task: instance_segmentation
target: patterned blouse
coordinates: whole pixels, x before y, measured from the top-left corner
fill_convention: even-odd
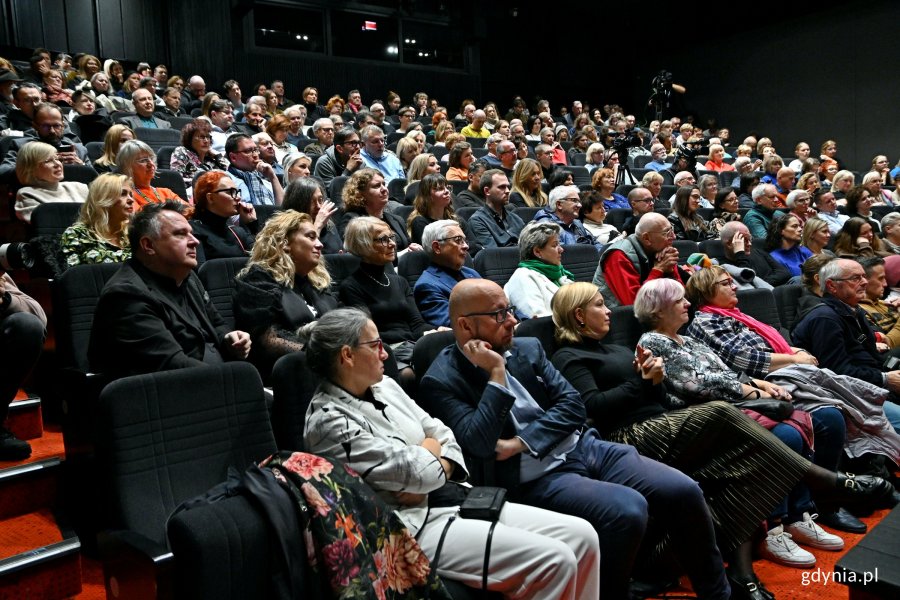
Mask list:
[[[84,264],[109,263],[123,262],[131,257],[131,251],[129,247],[121,248],[113,245],[101,238],[92,230],[82,223],[76,223],[68,228],[62,235],[60,240],[61,250],[68,267]]]
[[[730,370],[708,346],[688,336],[682,336],[683,345],[667,336],[653,332],[647,332],[640,339],[639,344],[664,360],[666,389],[675,393],[668,396],[670,408],[677,408],[692,404],[714,400],[739,401],[743,396],[742,383],[749,381],[748,376]]]
[[[184,181],[189,197],[192,195],[193,179],[198,172],[216,170],[227,170],[228,164],[222,155],[209,152],[202,162],[197,154],[184,146],[178,146],[171,155],[170,168],[180,173]]]

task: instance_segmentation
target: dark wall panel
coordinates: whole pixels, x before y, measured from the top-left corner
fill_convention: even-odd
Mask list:
[[[91,54],[98,55],[99,49],[97,42],[97,35],[94,4],[92,0],[65,0],[66,28],[69,42],[68,49],[73,52],[86,52]]]
[[[15,35],[14,45],[32,48],[45,45],[44,33],[42,25],[43,13],[43,7],[41,2],[29,2],[25,0],[14,0],[12,6]]]
[[[120,0],[97,0],[97,11],[99,27],[99,37],[101,58],[125,58],[124,32],[122,18],[122,9]]]
[[[41,5],[44,46],[53,49],[64,49],[70,47],[67,31],[65,16],[64,0],[40,0],[39,4]],[[39,2],[32,2],[31,5],[34,6]]]

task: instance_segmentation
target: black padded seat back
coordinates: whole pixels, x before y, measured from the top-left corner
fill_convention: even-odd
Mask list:
[[[349,179],[347,176],[337,176],[333,178],[328,190],[328,198],[338,207],[343,207],[342,191],[344,186]]]
[[[717,259],[721,263],[726,257],[723,242],[719,239],[711,239],[700,242],[699,246],[700,248],[700,252],[704,253],[711,259]]]
[[[157,170],[155,175],[150,184],[154,187],[168,188],[186,202],[188,201],[187,189],[180,173],[161,165]]]
[[[738,300],[737,308],[754,318],[777,329],[781,329],[782,326],[778,310],[773,292],[767,289],[752,289],[748,290],[738,290],[737,294]]]
[[[192,122],[193,122],[194,118],[185,116],[181,116],[177,117],[167,117],[172,129],[181,132],[184,126]]]
[[[592,282],[599,262],[599,253],[593,244],[571,244],[564,246],[564,252],[562,256],[562,265],[575,276],[575,281],[584,282]]]
[[[468,222],[475,213],[481,207],[471,206],[467,206],[456,210],[456,213],[459,218],[463,219]]]
[[[773,293],[778,311],[780,321],[782,325],[787,331],[791,331],[795,325],[799,320],[799,298],[803,295],[804,287],[800,285],[782,285],[774,288]]]
[[[555,326],[551,316],[545,316],[521,321],[514,332],[515,337],[533,337],[539,340],[548,358],[552,356],[557,349],[555,339],[554,341]]]
[[[203,285],[209,295],[211,301],[228,326],[229,330],[235,329],[233,302],[234,281],[235,277],[246,265],[248,261],[248,257],[231,257],[209,260],[201,265],[198,274]]]
[[[166,169],[171,169],[171,158],[176,146],[163,146],[157,150],[157,164],[159,168]]]
[[[102,157],[103,153],[104,143],[103,141],[94,141],[85,144],[89,159],[93,162]]]
[[[483,278],[492,280],[497,283],[502,287],[511,277],[514,271],[518,268],[519,258],[519,247],[490,248],[484,248],[475,256],[475,269]]]
[[[452,344],[456,344],[454,335],[452,331],[440,331],[424,336],[418,340],[413,351],[412,362],[412,366],[415,373],[418,392],[417,396],[421,397],[426,391],[422,390],[418,384],[421,380],[434,360],[443,349]],[[417,400],[418,404],[423,405],[423,401]]]
[[[620,231],[629,217],[633,215],[632,209],[618,208],[608,211],[604,223],[611,225]]]
[[[169,146],[177,147],[181,142],[181,134],[180,130],[171,128],[167,129],[146,128],[139,127],[134,130],[137,139],[144,142],[152,148],[157,153],[162,147]]]
[[[516,215],[520,217],[525,224],[527,224],[533,220],[538,211],[539,211],[544,207],[515,207],[511,206],[511,205],[506,208],[514,208]]]
[[[394,200],[399,203],[405,204],[405,190],[407,183],[406,179],[397,178],[390,181],[388,185],[389,195],[390,199]]]
[[[612,344],[624,346],[630,349],[635,349],[638,341],[644,332],[643,328],[635,316],[632,305],[618,306],[611,308],[610,323],[609,331],[602,341],[605,344]]]
[[[55,330],[56,350],[61,367],[71,367],[86,374],[90,370],[87,356],[91,330],[97,303],[105,285],[120,268],[122,263],[101,263],[95,264],[79,265],[68,269],[52,282],[53,316]]]
[[[262,228],[271,216],[280,211],[281,207],[273,205],[255,205],[254,207],[259,224],[260,230]]]
[[[396,206],[391,212],[401,218],[405,225],[410,214],[413,212],[414,208],[412,205],[405,205]]]
[[[90,165],[76,164],[65,164],[63,167],[64,170],[63,181],[80,182],[88,185],[92,182],[99,176],[98,172]]]
[[[234,362],[219,366],[208,366],[141,375],[119,379],[108,385],[101,394],[97,414],[97,453],[105,468],[112,526],[131,530],[161,545],[166,545],[166,519],[179,504],[226,480],[229,466],[241,471],[275,452],[276,448],[261,380],[254,366],[244,362]]]
[[[308,369],[305,352],[295,352],[281,357],[274,365],[271,378],[274,398],[272,419],[274,434],[279,448],[302,450],[306,448],[303,438],[306,411],[319,384],[319,378]]]
[[[270,553],[272,538],[267,520],[245,496],[237,495],[177,513],[169,522],[167,530],[170,548],[175,556],[175,587],[178,598],[214,598],[218,600],[243,600],[249,598],[276,597],[271,587],[272,581],[270,563],[274,558]]]
[[[583,166],[568,165],[561,168],[569,172],[572,174],[573,184],[577,186],[591,183],[591,175],[587,168]]]
[[[33,212],[31,218],[31,232],[32,236],[53,235],[60,235],[76,221],[83,205],[83,202],[52,202],[38,205]]]
[[[691,254],[697,253],[700,251],[699,244],[691,240],[675,240],[672,245],[678,250],[679,254],[678,262],[682,265],[686,263]]]

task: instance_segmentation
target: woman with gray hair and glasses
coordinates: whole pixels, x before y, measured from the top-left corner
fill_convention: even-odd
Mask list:
[[[157,172],[156,155],[150,146],[139,140],[130,140],[121,145],[116,161],[120,173],[132,178],[134,185],[134,208],[136,213],[148,203],[163,203],[168,200],[185,201],[170,189],[152,186],[151,182]]]
[[[532,222],[525,226],[519,236],[519,246],[520,262],[517,269],[503,288],[512,305],[516,306],[516,316],[524,319],[552,315],[551,303],[553,296],[561,286],[574,281],[574,275],[562,266],[561,261],[564,249],[559,240],[561,230],[558,224],[546,222]]]

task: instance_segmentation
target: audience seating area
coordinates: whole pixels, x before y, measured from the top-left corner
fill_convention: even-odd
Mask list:
[[[0,597],[25,597],[23,590],[41,590],[43,599],[77,597],[82,590],[81,561],[102,560],[104,589],[108,598],[200,598],[233,599],[275,597],[282,584],[300,598],[317,576],[306,563],[285,565],[278,538],[258,505],[238,490],[238,478],[248,467],[281,450],[305,450],[303,431],[307,408],[319,382],[301,351],[286,355],[275,362],[269,390],[252,364],[237,361],[221,366],[166,371],[110,381],[103,373],[92,373],[88,361],[89,338],[102,288],[121,266],[114,262],[60,268],[53,278],[19,269],[12,273],[22,289],[42,301],[50,319],[50,335],[38,370],[11,409],[10,426],[16,433],[30,428],[35,454],[23,465],[0,462],[0,526],[33,528],[31,518],[47,523],[52,537],[11,557],[0,555]],[[80,216],[81,201],[40,203],[27,224],[15,218],[16,185],[0,186],[0,243],[36,240],[52,246]],[[738,295],[741,311],[779,330],[787,340],[799,319],[803,286],[791,283],[768,289],[740,290]],[[193,121],[188,117],[171,117],[172,129],[135,128],[136,138],[153,148],[159,167],[151,183],[189,199],[183,174],[169,168],[172,155],[181,144],[181,129]],[[232,331],[235,327],[235,277],[248,263],[247,256],[208,259],[196,271],[212,303]],[[884,526],[839,560],[840,572],[859,572],[870,566],[898,560],[900,549],[881,556],[878,549],[890,544],[899,512],[880,511],[867,524],[885,518]],[[464,263],[485,278],[505,286],[521,263],[519,247],[485,247]],[[452,331],[439,331],[420,337],[409,360],[415,376],[407,388],[413,397],[425,393],[417,384],[440,351],[455,342]],[[580,282],[592,282],[603,252],[591,243],[565,245],[561,264]],[[610,329],[603,342],[634,349],[643,331],[631,305],[611,308]],[[537,338],[549,357],[557,348],[552,317],[544,316],[520,322],[514,336]],[[396,177],[388,185],[391,212],[406,223],[419,183]],[[412,289],[432,261],[426,252],[407,252],[385,271],[403,277]],[[697,252],[722,262],[727,252],[721,239],[673,241],[682,266]],[[323,255],[334,290],[360,267],[360,258],[347,252]],[[592,190],[586,155],[575,153],[563,168],[582,192]],[[90,185],[100,175],[91,165],[65,164],[62,180]],[[339,174],[324,190],[339,210],[332,218],[336,223],[344,212],[342,193],[350,178]],[[448,581],[446,585],[453,599],[497,598]],[[650,155],[630,156],[628,168],[637,183],[649,170]],[[698,156],[696,175],[715,174],[720,189],[730,186],[737,173],[699,170],[709,157]],[[621,230],[634,211],[620,208],[609,210],[604,221]],[[401,365],[385,341],[385,374],[400,380]],[[254,207],[261,227],[282,209],[262,205]],[[660,199],[676,194],[672,172],[664,171]],[[542,207],[507,207],[528,224]],[[467,138],[478,159],[488,154],[486,138]],[[103,156],[104,142],[93,141],[84,145],[92,162]],[[469,187],[469,181],[448,181],[454,198]],[[894,205],[873,206],[875,221],[896,210]],[[900,587],[900,578],[877,589],[888,598]],[[468,222],[479,208],[463,207],[455,214]],[[0,160],[16,138],[0,137]],[[439,159],[449,151],[443,145],[428,148]],[[406,134],[389,133],[385,141],[393,146]],[[621,184],[615,192],[626,196],[636,185]],[[705,222],[714,216],[711,208],[696,211]],[[136,113],[116,112],[111,117],[115,123]],[[298,536],[293,550],[305,550],[306,540]],[[781,585],[780,593],[800,588],[789,582]],[[424,118],[425,130],[433,142],[430,119]],[[763,248],[766,240],[753,238],[753,247]],[[597,133],[606,133],[610,126],[597,123]],[[212,489],[219,495],[197,500]],[[451,107],[446,117],[453,122],[456,109]],[[531,156],[538,141],[528,140]],[[395,114],[385,122],[400,125]],[[645,146],[656,136],[648,131]],[[865,171],[854,173],[859,184]],[[43,400],[29,393],[40,390]]]

